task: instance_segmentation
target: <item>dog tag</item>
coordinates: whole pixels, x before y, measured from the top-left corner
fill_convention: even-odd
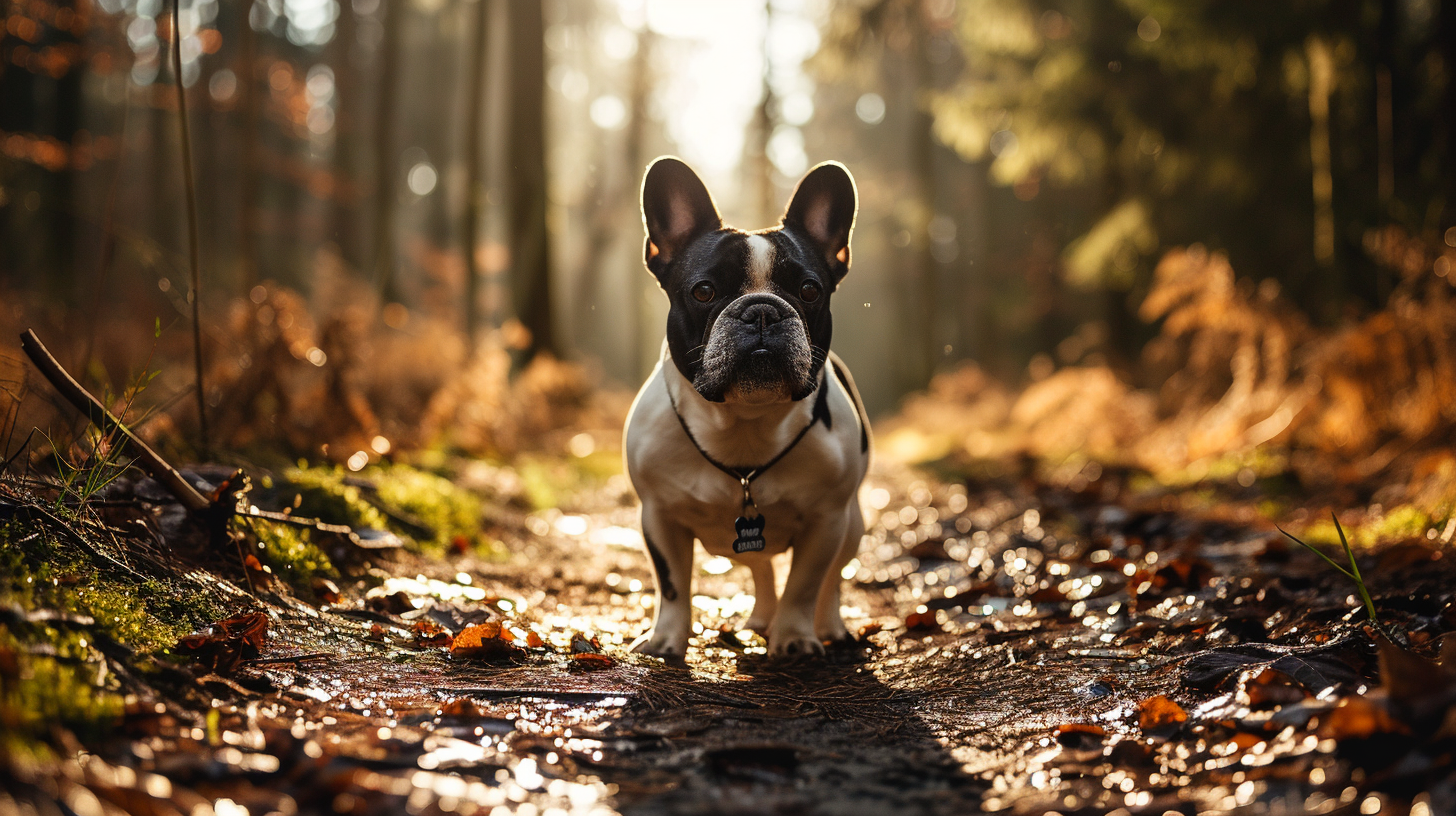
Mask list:
[[[736,518],[735,525],[737,537],[733,544],[733,549],[736,554],[763,551],[765,547],[765,541],[763,534],[765,524],[762,515],[757,515],[750,517],[741,516]]]

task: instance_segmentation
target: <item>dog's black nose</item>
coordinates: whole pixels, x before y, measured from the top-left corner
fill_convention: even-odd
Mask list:
[[[773,303],[765,302],[759,302],[748,306],[738,317],[744,323],[764,327],[779,322],[784,317]]]

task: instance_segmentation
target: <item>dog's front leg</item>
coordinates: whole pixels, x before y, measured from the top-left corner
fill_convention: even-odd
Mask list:
[[[644,502],[641,514],[643,535],[656,578],[655,617],[653,628],[633,644],[632,651],[668,657],[685,657],[691,622],[691,592],[693,549],[694,538],[690,531]]]
[[[824,648],[815,631],[815,611],[817,599],[827,571],[832,567],[847,533],[848,517],[845,513],[833,513],[821,517],[794,540],[792,562],[787,582],[768,636],[770,653],[778,655],[805,654],[823,654]]]

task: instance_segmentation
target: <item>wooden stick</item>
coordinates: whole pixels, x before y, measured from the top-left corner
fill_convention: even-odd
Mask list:
[[[213,502],[199,492],[174,468],[163,459],[110,412],[63,368],[31,329],[20,335],[22,348],[36,367],[58,392],[102,430],[119,434],[137,457],[135,463],[170,491],[189,511],[202,513],[214,510]]]

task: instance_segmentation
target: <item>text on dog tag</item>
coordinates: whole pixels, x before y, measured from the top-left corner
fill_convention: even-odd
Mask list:
[[[735,521],[737,536],[733,544],[733,549],[736,554],[763,551],[765,547],[765,541],[763,534],[765,523],[762,515],[756,515],[752,517],[739,516]]]

